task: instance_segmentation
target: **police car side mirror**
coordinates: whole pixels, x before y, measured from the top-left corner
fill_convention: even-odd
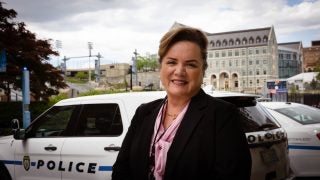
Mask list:
[[[21,129],[20,128],[19,120],[17,119],[13,119],[11,123],[11,126],[13,130],[17,129]]]
[[[14,134],[13,135],[14,139],[18,140],[22,140],[26,139],[26,136],[25,129],[16,129],[15,131],[14,129]]]
[[[13,119],[11,124],[13,131],[13,135],[14,139],[18,139],[20,140],[25,139],[25,131],[24,129],[20,129],[20,127],[19,120],[17,119]]]

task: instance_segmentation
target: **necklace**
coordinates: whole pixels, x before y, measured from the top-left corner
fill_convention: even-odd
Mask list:
[[[167,116],[174,118],[172,119],[175,120],[176,119],[178,115],[176,114],[171,114],[167,113],[166,112]]]

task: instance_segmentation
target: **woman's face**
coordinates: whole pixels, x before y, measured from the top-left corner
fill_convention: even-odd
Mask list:
[[[196,44],[189,41],[180,41],[175,44],[171,47],[163,58],[161,63],[160,76],[161,81],[167,92],[168,96],[178,96],[190,98],[196,94],[200,88],[202,83],[204,73],[203,66],[203,60],[202,60],[200,47]]]

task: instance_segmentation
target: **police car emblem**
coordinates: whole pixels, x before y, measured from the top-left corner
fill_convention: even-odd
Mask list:
[[[24,156],[23,159],[23,165],[25,170],[28,171],[30,168],[30,157],[28,156]]]

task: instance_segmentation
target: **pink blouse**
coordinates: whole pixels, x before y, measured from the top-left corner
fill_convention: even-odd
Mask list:
[[[175,136],[177,130],[183,118],[188,107],[189,102],[179,114],[177,117],[167,129],[167,130],[164,129],[163,124],[160,125],[161,119],[161,115],[162,110],[166,105],[162,106],[162,107],[159,112],[156,120],[156,124],[154,128],[154,132],[152,140],[152,144],[154,142],[154,136],[157,134],[157,140],[155,144],[155,159],[154,176],[156,180],[162,180],[163,178],[164,173],[166,164],[167,154],[168,151],[170,147]],[[159,124],[160,128],[158,134],[157,132],[159,127]],[[150,154],[152,150],[151,148],[150,150]],[[160,139],[159,141],[158,139],[159,137]]]

